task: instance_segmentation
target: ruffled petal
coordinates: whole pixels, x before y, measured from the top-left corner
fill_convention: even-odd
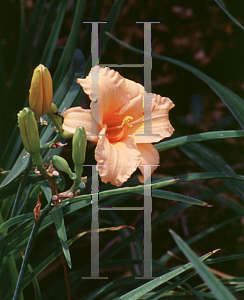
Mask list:
[[[109,128],[109,126],[114,126],[122,124],[118,120],[117,115],[123,106],[130,102],[128,89],[124,78],[117,72],[111,69],[95,66],[90,72],[88,76],[84,79],[77,79],[77,82],[82,86],[85,93],[89,95],[89,97],[92,101],[91,106],[92,114],[99,124],[107,124]],[[92,95],[92,72],[98,72],[98,91],[99,95]]]
[[[169,98],[154,94],[149,94],[145,92],[148,98],[147,98],[151,103],[152,114],[147,115],[142,115],[145,113],[143,109],[144,91],[144,87],[140,84],[130,80],[125,79],[126,84],[128,88],[130,95],[130,103],[126,104],[120,111],[120,114],[122,119],[126,116],[133,116],[132,128],[129,128],[128,134],[133,136],[134,140],[138,143],[148,143],[157,142],[163,139],[163,138],[171,136],[174,130],[169,121],[169,110],[174,107],[173,103]],[[151,126],[153,135],[144,135],[144,126]],[[138,137],[138,134],[143,135]],[[144,122],[143,121],[143,116],[144,116]]]
[[[131,174],[136,170],[138,165],[140,162],[140,152],[137,147],[132,137],[128,137],[122,141],[113,144],[109,142],[105,134],[106,132],[106,125],[100,132],[99,138],[95,152],[95,158],[97,162],[97,168],[102,181],[106,183],[111,182],[112,185],[120,186],[126,181],[130,178]]]
[[[130,102],[123,106],[124,107],[120,110],[119,114],[123,116],[132,116],[134,120],[136,120],[143,117],[143,105],[144,91],[144,87],[140,84],[128,79],[125,79],[126,84],[129,92],[130,98]]]
[[[165,97],[161,97],[160,95],[152,94],[152,115],[146,116],[145,119],[145,124],[143,124],[143,121],[139,122],[131,127],[128,132],[129,135],[132,135],[136,143],[151,143],[158,142],[164,138],[171,136],[174,130],[169,120],[169,110],[174,107],[173,103],[169,98]],[[148,134],[148,135],[144,134],[144,126],[151,126],[152,130],[152,135]],[[142,136],[138,136],[139,133]]]
[[[91,110],[82,109],[81,107],[76,107],[66,110],[63,114],[64,120],[62,129],[71,133],[75,133],[76,129],[78,126],[82,126],[85,128],[87,135],[87,139],[92,142],[96,143],[98,140],[99,129],[99,125],[94,119],[91,115]],[[93,135],[91,135],[91,131]]]
[[[142,173],[143,174],[138,176],[138,177],[141,183],[143,183],[148,179],[150,175],[145,177],[143,176],[145,175],[144,168],[142,165],[152,165],[151,168],[151,173],[153,173],[157,167],[159,163],[159,158],[160,160],[159,154],[155,147],[151,144],[137,144],[138,150],[141,152],[141,156],[140,166],[138,166],[138,167]]]

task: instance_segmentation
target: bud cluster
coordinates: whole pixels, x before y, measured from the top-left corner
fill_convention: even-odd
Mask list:
[[[40,64],[33,72],[29,94],[29,107],[25,108],[18,113],[18,126],[19,126],[23,144],[27,152],[30,153],[32,161],[37,167],[35,171],[36,174],[41,175],[49,179],[50,186],[52,190],[53,195],[52,199],[57,198],[57,206],[65,196],[70,197],[78,194],[82,183],[84,186],[85,178],[81,178],[83,171],[83,165],[85,160],[85,156],[87,141],[86,133],[84,127],[78,127],[74,135],[62,130],[63,119],[58,110],[58,108],[53,102],[53,89],[52,78],[47,68]],[[59,173],[52,167],[52,173],[43,165],[43,161],[40,152],[43,149],[52,149],[65,145],[59,142],[59,138],[71,138],[73,135],[72,147],[73,145],[72,156],[75,167],[75,173],[72,172],[66,160],[58,155],[53,155],[50,166],[54,165],[59,171],[67,173],[74,183],[69,191],[58,194],[54,176],[59,176]],[[46,114],[55,126],[56,135],[51,142],[41,145],[38,129],[37,120],[42,120],[41,115]],[[41,122],[39,128],[45,123]],[[51,176],[54,179],[50,179]]]
[[[43,169],[43,163],[39,151],[41,147],[40,143],[40,139],[39,135],[38,128],[35,116],[39,117],[44,114],[48,113],[51,107],[53,99],[53,89],[52,78],[47,68],[43,65],[39,65],[34,71],[32,77],[29,98],[29,104],[30,108],[25,108],[18,113],[18,124],[22,138],[23,144],[27,152],[31,154],[32,161],[39,169]],[[62,130],[62,124],[59,128]]]

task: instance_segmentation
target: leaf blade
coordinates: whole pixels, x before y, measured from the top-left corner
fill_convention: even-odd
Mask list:
[[[205,170],[214,172],[217,171],[223,172],[223,174],[235,174],[231,167],[230,167],[221,155],[205,146],[202,145],[198,143],[194,143],[190,145],[188,145],[180,146],[181,150],[198,164],[205,169]],[[231,190],[235,193],[244,201],[244,192],[243,185],[241,185],[239,181],[231,181],[231,182],[227,179],[228,180],[223,180],[224,184]]]
[[[211,140],[228,138],[233,137],[231,138],[243,137],[244,135],[244,130],[227,130],[225,131],[220,131],[206,132],[197,134],[189,135],[173,138],[172,139],[155,144],[154,143],[154,147],[159,151],[161,151],[187,144],[188,143],[203,141]]]
[[[180,248],[189,261],[191,261],[194,266],[194,267],[200,276],[207,284],[212,291],[215,296],[218,300],[236,300],[232,294],[230,292],[220,281],[207,267],[197,256],[183,240],[172,230],[170,230],[170,232],[179,248]]]
[[[234,17],[227,9],[221,0],[215,0],[215,1],[219,6],[226,14],[235,24],[243,30],[244,30],[244,28]]]
[[[188,263],[183,266],[176,269],[146,283],[130,292],[118,298],[118,299],[123,300],[136,300],[140,298],[140,297],[144,295],[158,286],[184,272],[192,267],[192,263]],[[212,252],[210,252],[200,258],[203,259],[203,260],[207,258],[212,255]]]
[[[152,189],[152,197],[169,200],[177,201],[195,205],[205,206],[209,206],[208,203],[205,202],[195,198],[186,196],[181,194],[178,194],[173,192],[157,189]],[[141,194],[144,194],[144,191],[139,191],[135,193]]]
[[[60,83],[64,77],[68,70],[68,67],[73,56],[75,52],[75,48],[77,44],[79,38],[80,30],[80,26],[82,21],[85,8],[86,0],[78,0],[76,6],[74,19],[69,37],[60,60],[53,79],[53,87],[54,91],[56,91]]]
[[[44,50],[43,54],[41,58],[41,63],[48,67],[50,66],[53,54],[57,41],[62,24],[66,10],[67,6],[67,0],[64,1],[63,0],[59,9],[59,13],[57,15],[52,27],[52,30],[50,34]],[[48,10],[51,11],[51,8]]]
[[[60,242],[62,247],[65,258],[69,267],[72,268],[70,252],[69,251],[69,247],[67,239],[66,229],[65,228],[64,219],[62,211],[62,208],[56,210],[55,211],[54,209],[51,215],[55,225]]]

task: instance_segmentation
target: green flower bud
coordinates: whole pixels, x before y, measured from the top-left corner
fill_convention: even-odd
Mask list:
[[[63,158],[57,155],[54,155],[52,158],[53,165],[58,169],[63,172],[67,173],[72,180],[74,176],[74,175],[71,170],[69,166],[67,161]]]
[[[81,174],[82,174],[83,170],[83,164],[85,160],[86,148],[87,142],[87,138],[86,133],[84,127],[80,126],[78,128],[77,126],[75,133],[73,137],[72,144],[72,155],[73,161],[75,165],[75,172]]]
[[[52,102],[51,107],[48,113],[47,114],[50,119],[54,125],[55,125],[58,130],[62,132],[62,118],[59,114],[59,112],[57,106],[53,103]]]
[[[40,148],[40,140],[36,121],[34,115],[34,113],[28,108],[24,108],[23,110],[18,113],[18,126],[19,126],[22,139],[24,147],[25,147],[26,151],[32,154],[38,152]]]
[[[53,97],[53,88],[51,75],[46,67],[42,65],[40,65],[34,70],[31,84],[29,98],[29,103],[30,107],[36,115],[40,116],[47,113],[50,109],[52,103]]]
[[[70,168],[67,161],[63,158],[57,155],[54,155],[52,158],[53,165],[58,169],[63,172],[67,173],[67,172]]]

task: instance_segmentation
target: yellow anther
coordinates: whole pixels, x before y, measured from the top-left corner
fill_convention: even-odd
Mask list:
[[[121,125],[122,127],[126,124],[132,121],[133,121],[133,117],[129,116],[126,116],[123,121]],[[128,127],[132,127],[132,125],[128,124]]]

